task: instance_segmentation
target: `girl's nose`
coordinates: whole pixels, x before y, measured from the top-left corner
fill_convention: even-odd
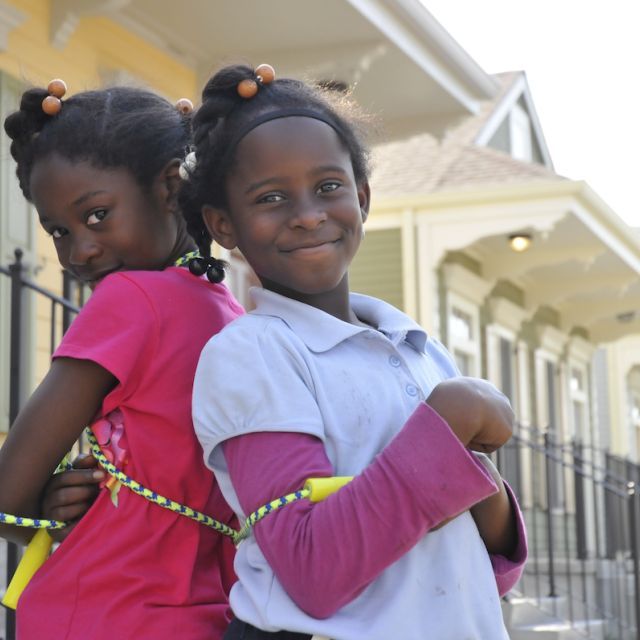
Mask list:
[[[96,242],[88,238],[79,238],[72,243],[69,255],[69,263],[73,266],[80,266],[85,265],[100,254],[100,247]]]
[[[290,220],[291,227],[299,227],[307,229],[313,229],[323,224],[327,219],[327,214],[323,206],[317,202],[313,203],[309,201],[305,201],[299,203],[295,209]]]

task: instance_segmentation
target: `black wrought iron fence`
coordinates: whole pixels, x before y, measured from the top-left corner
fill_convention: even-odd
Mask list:
[[[560,442],[548,431],[521,427],[500,454],[498,462],[504,476],[514,488],[522,503],[529,535],[530,557],[519,587],[523,594],[551,617],[568,621],[570,627],[588,637],[610,640],[640,640],[640,572],[639,561],[640,543],[638,482],[640,478],[640,466],[579,441]]]
[[[25,322],[25,308],[31,303],[44,302],[48,307],[44,314],[48,317],[48,334],[46,347],[51,355],[84,301],[86,293],[85,288],[65,271],[62,276],[62,286],[63,296],[59,296],[35,283],[26,277],[22,259],[22,251],[16,249],[14,263],[6,267],[0,266],[0,273],[10,278],[10,301],[9,320],[10,324],[9,353],[9,424],[13,422],[19,411],[23,390],[24,369],[28,362],[25,346],[27,342],[24,327],[29,324]],[[18,546],[12,543],[6,543],[6,585],[10,581],[19,560],[20,552]],[[5,640],[13,640],[15,636],[15,614],[8,608],[5,612]],[[31,299],[26,298],[31,293]]]

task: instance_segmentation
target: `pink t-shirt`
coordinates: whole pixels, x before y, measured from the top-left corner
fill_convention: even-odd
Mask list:
[[[54,356],[92,360],[116,376],[119,383],[104,400],[98,419],[111,416],[113,440],[120,440],[115,452],[124,462],[124,471],[148,488],[230,524],[234,518],[211,473],[204,465],[201,447],[195,437],[191,417],[191,396],[194,373],[200,352],[208,338],[244,311],[225,287],[191,275],[186,269],[171,268],[156,272],[121,272],[109,276],[102,281],[70,328]],[[111,640],[115,638],[205,640],[221,638],[228,621],[227,593],[234,579],[232,567],[233,544],[221,534],[158,506],[122,487],[117,495],[117,507],[108,489],[103,489],[91,509],[30,582],[18,606],[18,639],[23,640],[61,639],[72,640]],[[122,419],[125,433],[117,433],[117,422]],[[220,375],[224,375],[225,363],[220,363]],[[106,423],[101,421],[103,438]]]

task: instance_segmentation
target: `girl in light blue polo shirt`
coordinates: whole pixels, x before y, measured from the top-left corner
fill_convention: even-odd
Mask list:
[[[235,618],[225,636],[226,640],[256,638],[359,640],[507,640],[499,597],[518,580],[526,554],[525,534],[517,504],[490,461],[474,452],[493,452],[510,438],[513,414],[505,397],[486,381],[460,377],[451,355],[408,316],[382,301],[348,292],[348,269],[361,241],[370,203],[367,152],[342,100],[299,81],[275,79],[273,69],[263,64],[255,70],[240,65],[221,69],[205,86],[202,105],[194,121],[195,151],[183,168],[186,179],[180,199],[190,231],[207,257],[212,237],[227,250],[239,248],[263,285],[251,291],[254,309],[211,339],[202,353],[195,380],[193,403],[194,422],[209,467],[214,471],[226,499],[242,520],[263,504],[302,488],[306,477],[355,476],[354,480],[322,502],[297,500],[261,519],[238,549],[235,565],[238,580],[230,595]]]

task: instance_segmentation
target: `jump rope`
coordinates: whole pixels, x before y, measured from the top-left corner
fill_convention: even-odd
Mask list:
[[[311,502],[319,502],[337,491],[352,480],[352,476],[313,478],[306,479],[302,489],[276,499],[260,507],[248,516],[240,529],[236,530],[208,515],[157,493],[146,487],[129,476],[110,462],[103,453],[90,427],[86,427],[85,433],[92,454],[100,466],[111,476],[109,483],[114,482],[126,487],[134,493],[155,504],[192,520],[232,539],[236,546],[249,536],[251,530],[255,523],[279,509],[298,500],[307,499]],[[29,581],[50,555],[53,541],[47,530],[63,529],[68,523],[56,520],[23,517],[0,512],[0,523],[38,530],[28,545],[1,602],[10,609],[15,609],[21,594]],[[184,255],[175,262],[173,266],[184,266],[193,258],[201,256],[196,250]],[[56,470],[56,474],[73,468],[66,455]]]

